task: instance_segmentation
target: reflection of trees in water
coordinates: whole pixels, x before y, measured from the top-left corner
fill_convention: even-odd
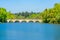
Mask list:
[[[60,40],[60,27],[56,27],[56,28],[55,32],[56,30],[55,35],[55,40]]]

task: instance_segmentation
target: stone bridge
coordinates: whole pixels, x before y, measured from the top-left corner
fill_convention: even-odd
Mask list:
[[[42,22],[42,20],[40,19],[8,19],[7,22],[28,22],[26,23],[31,22]]]

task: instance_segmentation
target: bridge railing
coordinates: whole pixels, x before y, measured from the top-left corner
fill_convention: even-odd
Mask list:
[[[39,22],[37,21],[42,22],[42,20],[40,19],[8,19],[7,22],[11,21],[15,22],[16,21],[23,22],[21,21],[31,22],[29,21],[37,22],[35,21]]]

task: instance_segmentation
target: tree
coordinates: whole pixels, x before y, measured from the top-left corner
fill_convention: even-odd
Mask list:
[[[5,8],[0,8],[0,22],[6,22],[7,18],[6,20],[7,14],[7,13]]]
[[[41,16],[43,20],[43,22],[48,23],[56,23],[56,24],[60,23],[59,19],[60,21],[60,4],[58,4],[56,3],[53,8],[47,9],[46,9],[42,12]]]

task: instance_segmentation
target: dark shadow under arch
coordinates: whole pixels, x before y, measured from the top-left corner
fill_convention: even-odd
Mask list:
[[[9,23],[13,23],[14,22],[10,20]]]
[[[39,21],[35,21],[35,23],[39,23]]]
[[[32,22],[34,21],[29,21],[29,23]]]
[[[20,21],[16,20],[15,23],[18,23]]]
[[[26,21],[22,21],[21,23],[26,23]]]

